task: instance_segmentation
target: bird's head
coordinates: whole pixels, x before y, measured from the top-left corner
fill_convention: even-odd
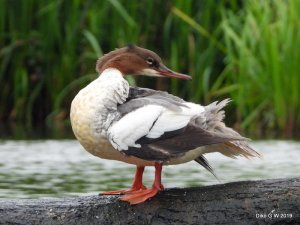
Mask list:
[[[159,77],[171,77],[183,79],[191,79],[191,76],[186,75],[175,72],[166,67],[162,62],[161,58],[157,54],[152,51],[133,45],[129,45],[129,46],[114,50],[105,55],[97,60],[96,71],[101,74],[105,69],[110,68],[115,68],[119,70],[123,75],[141,75]]]

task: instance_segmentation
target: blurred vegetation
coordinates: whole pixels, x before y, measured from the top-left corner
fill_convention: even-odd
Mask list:
[[[210,1],[155,0],[151,1],[104,0],[100,1],[66,0],[12,0],[8,1],[0,0],[0,117],[2,125],[9,122],[25,132],[39,126],[56,127],[55,134],[63,124],[69,125],[68,113],[72,99],[80,89],[96,77],[95,68],[96,59],[110,50],[132,43],[154,50],[163,57],[166,64],[173,69],[193,76],[193,82],[185,82],[174,79],[128,78],[131,83],[141,86],[167,90],[186,99],[205,104],[228,97],[232,98],[233,102],[227,109],[228,123],[249,134],[260,138],[274,136],[296,137],[299,133],[300,121],[300,92],[299,88],[300,80],[300,15],[297,11],[300,7],[300,1],[294,0],[285,1],[261,0],[240,1],[236,0]]]

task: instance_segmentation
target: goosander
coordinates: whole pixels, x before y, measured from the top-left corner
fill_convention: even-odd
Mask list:
[[[223,123],[224,115],[223,107],[227,105],[228,99],[205,106],[186,101],[169,93],[140,87],[131,87],[123,77],[127,75],[143,75],[157,77],[171,77],[189,80],[190,76],[172,71],[163,64],[161,59],[155,52],[133,45],[125,47],[112,51],[97,60],[96,69],[100,76],[89,84],[78,93],[72,101],[70,113],[71,123],[74,134],[83,147],[90,153],[100,158],[120,161],[131,164],[136,165],[136,174],[131,188],[127,190],[111,191],[102,194],[123,194],[120,200],[127,201],[131,204],[139,204],[154,196],[164,188],[161,182],[162,165],[172,165],[184,163],[194,160],[214,175],[213,170],[204,156],[206,153],[218,152],[233,159],[237,156],[252,157],[260,157],[259,153],[252,149],[247,143],[248,139],[243,137],[238,133]],[[152,187],[148,189],[143,185],[142,178],[145,166],[155,166],[155,177]]]

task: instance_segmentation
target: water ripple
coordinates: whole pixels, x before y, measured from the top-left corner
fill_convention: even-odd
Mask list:
[[[84,151],[77,141],[71,140],[48,140],[46,141],[4,141],[0,142],[0,198],[29,198],[56,197],[74,195],[83,195],[105,191],[130,187],[135,170],[134,166],[119,162],[100,159],[93,156]],[[294,177],[299,176],[300,166],[298,162],[300,153],[300,143],[291,141],[260,141],[251,143],[253,147],[263,153],[264,158],[249,160],[241,158],[237,160],[227,158],[220,154],[215,153],[207,155],[207,157],[222,183],[234,181],[274,178]],[[182,165],[165,167],[163,171],[163,182],[166,187],[186,187],[206,185],[219,183],[214,177],[194,162],[190,162]],[[154,169],[147,167],[144,179],[147,186],[151,185],[153,177]]]

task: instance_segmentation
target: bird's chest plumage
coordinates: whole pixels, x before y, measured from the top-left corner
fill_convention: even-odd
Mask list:
[[[71,122],[73,131],[76,137],[86,150],[95,155],[99,156],[99,149],[106,138],[106,133],[108,128],[119,116],[117,109],[117,105],[123,103],[127,98],[129,90],[129,86],[126,80],[124,80],[119,70],[109,69],[103,72],[101,76],[87,86],[78,93],[72,102],[70,114]],[[104,155],[109,154],[104,151]]]

